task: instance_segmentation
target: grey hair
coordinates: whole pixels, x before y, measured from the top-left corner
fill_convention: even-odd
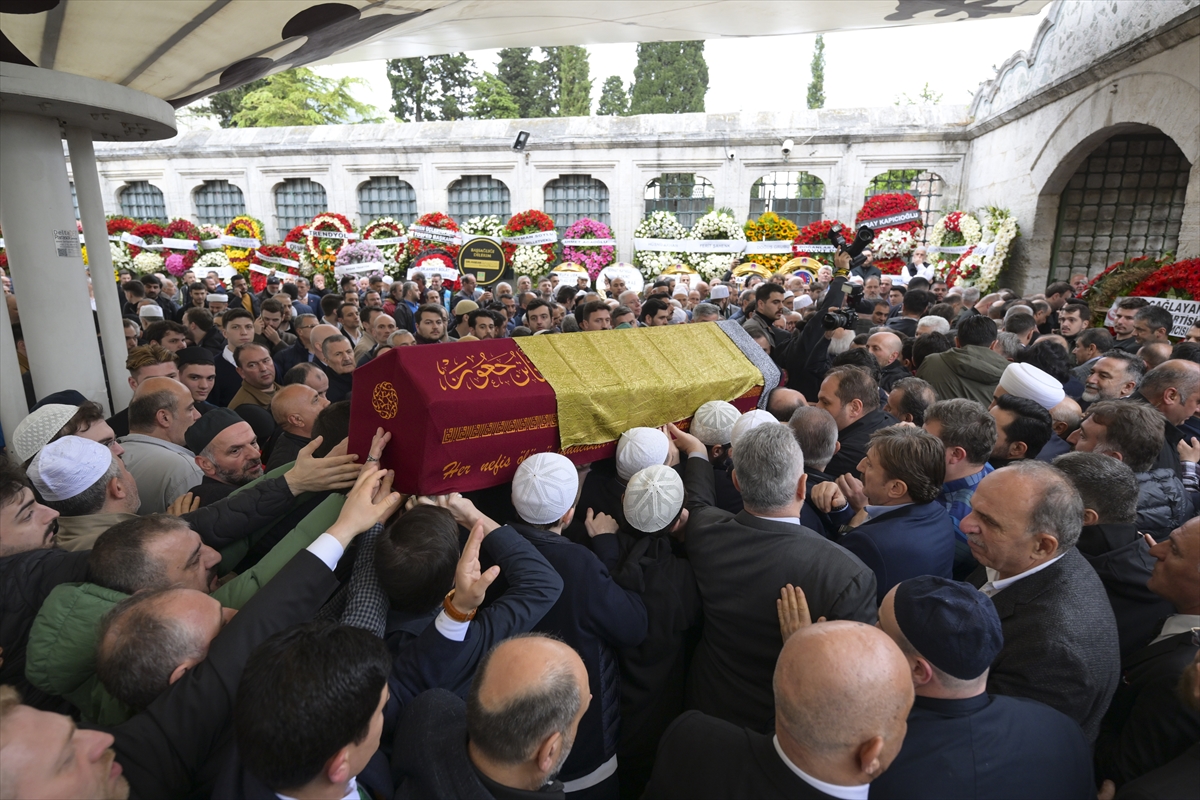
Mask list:
[[[1098,524],[1135,523],[1139,493],[1139,483],[1132,469],[1119,459],[1093,452],[1073,452],[1061,455],[1054,459],[1053,466],[1065,474],[1080,494],[1084,507],[1092,509],[1099,517]]]
[[[1030,316],[1034,315],[1033,309],[1030,305],[1020,304],[1011,306],[1005,313],[1004,320],[1006,321],[1015,314],[1022,313]]]
[[[387,340],[387,345],[391,347],[396,347],[393,343],[394,339],[398,336],[403,335],[413,336],[412,332],[406,329],[401,329],[392,333]]]
[[[708,317],[720,317],[720,309],[716,305],[709,303],[698,303],[693,310],[693,317],[697,316]]]
[[[948,333],[950,329],[949,321],[943,317],[934,315],[920,317],[917,324],[918,336],[920,329],[926,328],[930,330],[926,332]]]
[[[796,488],[804,469],[804,455],[789,426],[767,424],[759,426],[743,434],[736,450],[735,469],[745,508],[749,511],[763,513],[786,507],[794,501]]]
[[[345,342],[350,342],[349,338],[341,334],[336,334],[323,339],[321,346],[322,355],[327,358],[330,344],[344,341]]]
[[[1081,495],[1067,475],[1048,464],[1034,460],[1023,460],[1006,466],[1004,470],[1012,470],[1029,481],[1030,487],[1040,493],[1030,515],[1026,532],[1030,536],[1040,533],[1049,534],[1057,540],[1059,552],[1075,546],[1081,534],[1084,506]]]
[[[1141,393],[1148,399],[1152,401],[1160,399],[1168,388],[1175,388],[1183,399],[1189,398],[1200,390],[1200,371],[1188,368],[1189,364],[1171,363],[1167,362],[1155,367],[1143,376],[1140,387]]]
[[[982,295],[978,287],[972,287],[963,288],[962,295],[964,303],[972,306],[978,303]]]
[[[799,406],[793,413],[788,423],[797,442],[801,449],[805,462],[815,469],[823,471],[835,455],[838,438],[837,426],[831,415],[823,409],[813,406]]]
[[[62,517],[74,517],[85,516],[98,513],[104,505],[107,495],[107,488],[109,481],[120,476],[121,468],[117,456],[113,455],[109,468],[105,472],[98,480],[75,496],[60,500],[43,500],[44,504],[58,512]]]
[[[1002,355],[1011,360],[1015,359],[1024,348],[1017,334],[1005,331],[997,334],[996,343]]]
[[[311,319],[319,323],[318,317],[314,314],[301,314],[294,318],[294,322],[297,324],[306,319]]]

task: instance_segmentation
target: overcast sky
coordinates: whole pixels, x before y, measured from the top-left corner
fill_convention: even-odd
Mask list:
[[[831,109],[891,105],[902,92],[917,97],[927,81],[933,91],[942,93],[944,104],[970,104],[972,91],[1015,51],[1028,49],[1046,10],[1040,14],[955,23],[843,32],[826,34],[825,106]],[[705,110],[711,113],[805,109],[814,35],[790,36],[713,40],[706,42],[705,55],[710,71]],[[598,103],[601,86],[608,75],[619,75],[628,87],[636,64],[636,44],[589,45],[593,108]],[[384,61],[317,67],[317,72],[330,77],[353,76],[363,78],[367,83],[356,91],[357,97],[378,107],[382,116],[390,116],[391,97]],[[495,49],[469,53],[479,68],[494,71],[497,57]]]

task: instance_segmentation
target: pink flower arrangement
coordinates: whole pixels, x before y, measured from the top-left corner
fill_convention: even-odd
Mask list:
[[[180,276],[189,269],[184,256],[179,253],[173,252],[165,258],[165,266],[168,272],[174,276]]]
[[[598,247],[574,246],[565,246],[563,250],[563,261],[579,264],[585,267],[590,277],[595,280],[602,269],[615,261],[615,247],[608,245]],[[606,225],[593,219],[583,218],[570,225],[564,233],[563,239],[612,239],[611,229]]]

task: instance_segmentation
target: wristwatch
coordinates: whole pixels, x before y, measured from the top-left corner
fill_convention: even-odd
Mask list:
[[[463,623],[471,621],[476,614],[477,609],[473,609],[468,614],[463,614],[454,607],[452,603],[456,590],[452,589],[445,597],[443,603],[443,608],[448,617],[457,622]]]

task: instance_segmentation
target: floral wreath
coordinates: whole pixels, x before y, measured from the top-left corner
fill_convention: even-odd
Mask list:
[[[314,234],[318,231],[332,231],[347,234],[354,232],[354,226],[346,216],[332,212],[326,211],[315,216],[306,228],[314,232],[305,234],[305,254],[314,270],[332,275],[332,269],[338,253],[350,240],[345,239],[320,237]]]
[[[201,229],[189,220],[181,218],[175,218],[164,229],[164,238],[181,239],[200,241],[202,237]],[[198,257],[198,250],[176,250],[167,248],[162,252],[167,260],[167,269],[171,272],[172,265],[182,263],[183,267],[179,272],[172,272],[173,275],[180,275],[193,265]],[[178,261],[172,262],[171,255],[176,255],[180,257]]]
[[[978,252],[975,246],[955,261],[946,276],[947,285],[976,286],[983,294],[991,290],[1007,262],[1013,240],[1019,235],[1019,227],[1015,219],[1008,210],[995,207],[986,207],[987,218],[981,244],[994,244],[992,252],[986,255]]]
[[[282,245],[268,245],[264,244],[254,250],[251,255],[251,264],[274,270],[279,269],[279,265],[264,260],[259,256],[264,255],[269,257],[289,259],[296,261],[298,255]],[[265,288],[269,276],[265,274],[250,269],[249,277],[252,290],[256,293],[262,292]],[[288,274],[297,274],[296,268],[286,267]]]
[[[743,230],[747,241],[794,241],[800,230],[792,221],[780,217],[774,212],[766,211],[756,220],[750,220],[745,223]],[[776,272],[793,257],[786,254],[773,254],[759,253],[754,255],[754,260],[771,271]]]
[[[826,266],[833,266],[833,253],[810,252],[797,245],[818,244],[830,244],[829,233],[833,225],[842,226],[844,236],[847,226],[837,220],[819,220],[803,227],[794,238],[792,252],[794,257],[809,257]]]
[[[672,212],[660,210],[652,213],[635,228],[634,237],[677,240],[686,238],[687,232]],[[661,251],[642,250],[634,252],[633,263],[647,281],[653,281],[669,267],[682,261],[682,253]]]
[[[402,237],[406,235],[406,228],[401,222],[391,217],[382,217],[371,221],[362,229],[361,240],[366,241],[373,239],[381,239]],[[403,268],[407,260],[406,248],[402,245],[394,244],[390,245],[377,245],[383,256],[382,260],[388,265],[387,273],[393,278],[400,277]]]
[[[581,246],[563,246],[563,261],[579,264],[584,267],[592,281],[596,280],[600,270],[615,262],[615,247],[607,245],[597,247]],[[581,218],[567,228],[564,233],[564,239],[613,239],[610,227],[598,221],[587,218]]]
[[[872,220],[908,211],[919,210],[919,203],[913,195],[901,192],[879,194],[867,199],[855,218],[855,228]],[[895,228],[911,233],[914,237],[920,233],[924,227],[920,218],[888,227]]]
[[[160,244],[165,233],[165,229],[159,224],[152,222],[147,222],[136,225],[130,232],[129,230],[130,235],[140,237],[145,241],[147,245],[154,244]],[[131,244],[128,245],[130,256],[135,259],[136,264],[136,257],[143,252],[143,248]]]
[[[214,270],[231,267],[232,265],[223,250],[213,250],[200,255],[193,267],[193,271],[205,273]]]
[[[550,271],[550,267],[555,261],[554,244],[532,245],[520,245],[508,243],[501,243],[506,259],[516,273],[528,275],[535,279]],[[512,237],[541,232],[555,231],[555,225],[552,219],[540,210],[528,210],[514,215],[509,219],[502,232],[503,237]]]
[[[483,215],[469,218],[460,225],[460,230],[468,236],[487,236],[499,239],[503,234],[505,225],[497,215]]]
[[[437,248],[431,248],[423,251],[421,255],[412,260],[412,269],[419,270],[430,262],[436,262],[441,266],[457,273],[458,268],[455,262],[457,256],[450,253],[447,249]],[[442,280],[443,289],[449,288],[453,292],[461,288],[461,275],[453,281]],[[426,280],[426,291],[428,291],[431,281]],[[424,296],[420,302],[424,303]]]
[[[247,215],[241,215],[231,220],[224,230],[224,235],[233,237],[258,239],[261,244],[263,227],[260,221]],[[225,253],[232,267],[243,273],[247,272],[251,260],[253,248],[236,247],[226,245]]]
[[[879,268],[882,274],[898,275],[907,262],[908,258],[916,246],[916,240],[914,234],[897,227],[883,229],[876,236],[871,246],[876,258],[873,265]]]
[[[154,251],[137,248],[140,252],[132,258],[132,268],[136,273],[144,275],[149,274],[163,270],[165,262],[163,256]]]
[[[947,247],[972,246],[981,242],[983,231],[982,225],[976,217],[967,212],[959,210],[944,215],[932,226],[928,243],[932,247]],[[933,264],[938,275],[944,277],[948,277],[948,271],[962,257],[940,253],[933,254]]]
[[[460,248],[458,245],[415,238],[411,234],[405,249],[406,256],[411,264],[423,253],[432,250],[446,252],[451,260],[457,259]],[[459,225],[448,215],[441,212],[435,212],[420,216],[413,225],[456,232],[460,231]],[[451,263],[451,268],[456,268]]]
[[[698,219],[687,235],[687,239],[706,240],[724,240],[745,241],[745,232],[730,213],[721,211],[712,211]],[[717,253],[686,253],[684,259],[686,264],[697,271],[705,281],[718,280],[733,267],[738,258],[737,254]]]
[[[1137,284],[1129,294],[1133,296],[1154,297],[1200,301],[1200,259],[1188,259],[1163,266],[1148,277]]]

